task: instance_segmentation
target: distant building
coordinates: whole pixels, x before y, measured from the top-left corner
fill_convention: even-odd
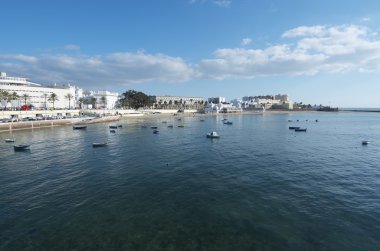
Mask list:
[[[215,97],[211,98],[208,98],[208,103],[218,104],[222,103],[226,103],[226,101],[225,97]]]
[[[10,94],[15,93],[18,95],[18,98],[13,100],[0,100],[0,107],[14,108],[18,109],[26,103],[26,105],[31,106],[38,109],[48,109],[53,107],[53,102],[49,101],[49,97],[53,93],[57,95],[57,99],[54,103],[54,107],[57,109],[69,108],[69,99],[67,98],[69,94],[73,97],[70,100],[70,107],[74,107],[76,102],[75,95],[76,87],[71,85],[63,86],[43,86],[40,84],[34,83],[29,81],[25,78],[19,77],[8,77],[5,72],[0,72],[0,91],[6,91]],[[25,101],[24,95],[28,95],[27,96]]]
[[[252,109],[281,109],[292,110],[293,108],[293,104],[289,99],[288,95],[281,95],[280,94],[273,96],[274,95],[254,96],[246,96],[242,98],[242,108],[247,110]]]
[[[89,96],[92,97],[96,98],[96,108],[114,109],[118,100],[119,100],[119,93],[102,90],[103,91],[90,91]]]
[[[195,97],[177,96],[173,96],[166,95],[162,96],[153,96],[153,102],[155,107],[158,108],[168,108],[172,109],[176,107],[176,108],[180,108],[182,107],[186,109],[192,108],[195,109],[204,103],[204,98],[200,97]]]

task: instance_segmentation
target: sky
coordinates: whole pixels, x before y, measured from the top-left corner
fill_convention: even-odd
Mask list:
[[[338,107],[380,107],[380,3],[375,0],[322,0],[316,1],[292,0],[85,0],[1,0],[0,61],[0,70],[10,76],[26,77],[32,82],[44,84],[73,84],[88,90],[108,90],[122,93],[130,89],[138,90],[150,95],[177,95],[205,97],[225,97],[229,100],[246,96],[288,94],[291,100],[308,104],[320,104]]]

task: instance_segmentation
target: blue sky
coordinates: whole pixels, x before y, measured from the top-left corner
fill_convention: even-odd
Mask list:
[[[293,101],[344,107],[380,107],[380,35],[380,4],[373,0],[350,1],[336,0],[325,1],[285,0],[111,0],[106,1],[64,0],[1,0],[0,70],[14,76],[24,76],[37,83],[72,83],[90,90],[106,89],[121,92],[131,89],[139,90],[152,95],[180,95],[208,97],[225,95],[228,99],[239,98],[246,95],[289,94]]]

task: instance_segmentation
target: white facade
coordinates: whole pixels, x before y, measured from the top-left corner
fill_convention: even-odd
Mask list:
[[[199,97],[193,97],[175,96],[170,96],[166,95],[164,96],[155,96],[155,103],[157,103],[161,102],[162,104],[166,102],[168,103],[171,101],[173,102],[171,103],[178,102],[178,103],[182,102],[182,105],[185,101],[187,105],[188,104],[194,104],[195,102],[199,102],[203,101],[203,98]]]
[[[69,108],[69,101],[67,97],[70,94],[72,97],[70,101],[70,107],[74,109],[75,99],[75,87],[70,85],[66,86],[59,87],[55,86],[49,87],[42,86],[38,84],[30,82],[25,78],[15,77],[7,77],[6,73],[2,72],[0,75],[0,90],[6,91],[11,95],[14,91],[20,97],[16,100],[12,100],[8,102],[4,100],[1,100],[0,105],[3,109],[4,107],[13,108],[19,108],[25,104],[25,100],[22,96],[26,94],[28,97],[26,101],[26,105],[31,105],[38,109],[48,109],[53,107],[53,102],[49,101],[50,95],[54,93],[57,95],[57,99],[54,103],[54,107],[57,109]]]
[[[119,100],[119,93],[115,93],[107,91],[91,91],[89,95],[95,98],[96,98],[96,108],[114,109],[118,100]]]

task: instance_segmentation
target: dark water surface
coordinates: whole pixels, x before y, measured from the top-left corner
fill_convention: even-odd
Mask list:
[[[174,117],[152,119],[132,118],[121,121],[123,125],[114,135],[109,133],[108,124],[90,125],[86,131],[64,127],[13,132],[18,143],[32,143],[31,151],[14,153],[13,147],[2,139],[10,137],[10,133],[0,133],[0,250],[376,250],[380,250],[380,115],[372,113],[301,113],[294,114],[236,115],[226,116],[234,125],[222,125],[222,116],[206,117],[203,123],[196,117],[187,117],[179,121]],[[92,142],[109,140],[110,146],[102,148],[92,148]],[[206,139],[205,134],[213,129],[221,135],[220,139]],[[290,124],[308,128],[307,132],[295,132],[288,129]],[[159,134],[152,134],[151,125],[158,125]],[[371,140],[370,145],[361,146],[361,140]],[[289,124],[289,119],[301,121]],[[147,124],[149,128],[141,128],[141,124]],[[167,128],[168,124],[174,124],[174,128]],[[185,128],[177,128],[182,123]]]

